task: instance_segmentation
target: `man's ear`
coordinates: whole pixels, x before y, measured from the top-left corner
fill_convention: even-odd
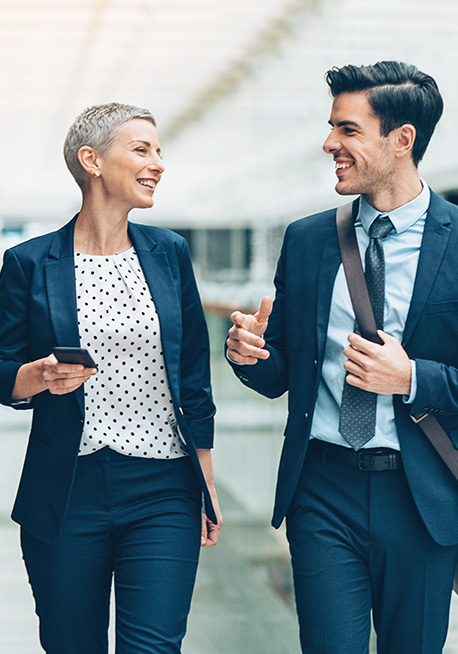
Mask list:
[[[411,124],[407,123],[402,125],[395,130],[395,153],[397,157],[404,157],[412,153],[412,150],[415,142],[416,136],[416,128]]]
[[[88,146],[82,146],[78,152],[78,159],[80,164],[85,172],[92,177],[100,177],[100,158],[98,153],[92,147]]]

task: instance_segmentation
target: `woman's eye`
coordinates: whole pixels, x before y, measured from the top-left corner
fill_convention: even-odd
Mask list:
[[[136,147],[136,151],[143,153],[146,153],[146,148],[142,147],[138,147],[137,149]]]

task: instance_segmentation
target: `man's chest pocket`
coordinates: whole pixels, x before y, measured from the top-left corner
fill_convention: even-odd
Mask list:
[[[427,305],[427,314],[434,314],[458,311],[458,300],[447,300],[449,301],[437,302],[431,303]]]

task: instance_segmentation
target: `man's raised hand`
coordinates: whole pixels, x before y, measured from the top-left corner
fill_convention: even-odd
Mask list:
[[[253,315],[236,311],[231,314],[231,319],[234,324],[230,329],[228,333],[227,344],[228,349],[227,353],[230,359],[235,362],[247,365],[252,365],[257,363],[258,359],[267,359],[270,355],[269,351],[264,349],[265,342],[262,337],[268,325],[268,320],[272,310],[273,302],[272,297],[266,296],[262,301],[259,310]]]

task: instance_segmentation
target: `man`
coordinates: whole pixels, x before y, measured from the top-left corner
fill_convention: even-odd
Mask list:
[[[356,235],[382,344],[373,343],[359,335],[341,263],[334,209],[294,222],[287,229],[277,270],[275,302],[265,297],[255,316],[234,312],[227,342],[227,356],[237,376],[248,386],[271,398],[289,392],[289,414],[279,472],[273,523],[277,528],[285,516],[292,559],[302,652],[313,654],[367,654],[372,610],[379,654],[440,654],[445,643],[455,564],[458,556],[458,484],[410,414],[434,413],[458,447],[458,208],[437,197],[419,177],[417,168],[442,112],[442,100],[435,81],[409,64],[388,61],[365,67],[348,66],[328,71],[326,78],[332,95],[331,132],[322,147],[334,158],[339,195],[360,194],[354,205]]]

